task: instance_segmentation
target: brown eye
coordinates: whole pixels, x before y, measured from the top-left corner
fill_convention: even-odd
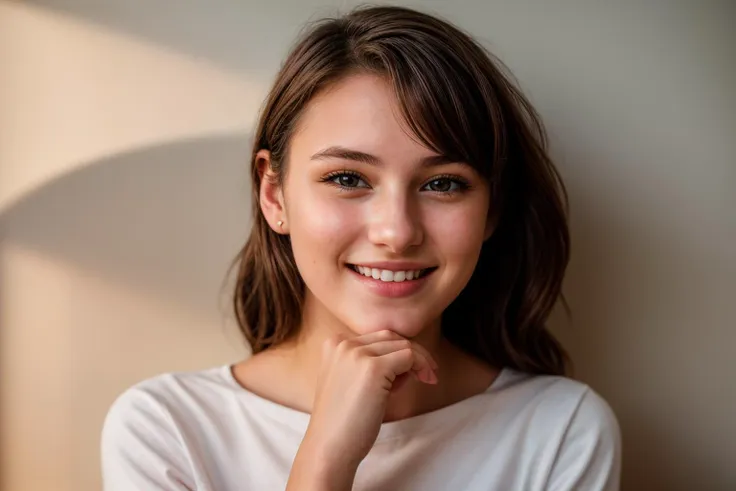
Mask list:
[[[453,187],[454,182],[449,179],[444,178],[440,179],[436,179],[429,182],[427,186],[431,191],[445,193],[454,190]]]
[[[444,179],[438,179],[430,182],[430,187],[433,191],[442,192],[446,192],[450,190],[452,185],[451,181]]]
[[[362,188],[368,188],[370,187],[366,182],[359,174],[346,171],[333,173],[322,178],[322,182],[324,182],[344,190]]]
[[[449,175],[443,176],[436,176],[425,184],[422,188],[423,191],[429,191],[441,195],[453,195],[457,193],[461,193],[470,189],[471,187],[470,183],[465,179],[458,176]]]
[[[341,186],[350,188],[359,186],[361,180],[359,177],[349,174],[342,174],[334,178],[335,182]]]

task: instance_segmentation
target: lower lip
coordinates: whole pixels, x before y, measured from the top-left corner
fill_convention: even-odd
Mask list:
[[[433,271],[426,273],[418,279],[406,280],[399,282],[387,282],[360,274],[354,270],[350,266],[346,266],[349,272],[353,274],[357,280],[369,288],[376,294],[384,297],[397,298],[410,296],[420,290],[426,283],[428,277],[435,272]]]

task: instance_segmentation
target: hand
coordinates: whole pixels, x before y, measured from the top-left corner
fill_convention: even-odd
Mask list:
[[[304,472],[300,463],[309,462],[303,466],[316,472],[321,469],[333,485],[328,489],[350,489],[355,471],[372,447],[378,435],[385,413],[390,394],[404,384],[412,376],[426,384],[437,384],[436,363],[427,350],[415,343],[391,331],[385,330],[349,339],[334,338],[325,343],[321,371],[309,426],[292,468],[288,489],[295,489],[290,485],[297,480],[295,475]],[[344,486],[336,483],[343,482]]]

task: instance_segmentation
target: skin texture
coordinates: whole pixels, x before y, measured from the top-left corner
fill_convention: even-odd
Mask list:
[[[291,237],[296,262],[309,290],[307,302],[312,316],[336,326],[347,325],[354,333],[363,334],[387,328],[407,337],[414,337],[436,320],[467,283],[474,269],[485,234],[489,196],[488,187],[470,166],[457,163],[434,167],[420,167],[418,161],[436,154],[414,141],[404,130],[391,93],[382,78],[359,76],[350,78],[311,102],[292,140],[287,179],[283,196],[283,220]],[[418,294],[402,299],[385,299],[370,294],[345,273],[345,263],[357,264],[389,260],[410,260],[438,268],[429,284]],[[338,145],[377,156],[384,164],[373,165],[336,158],[310,160],[311,156],[327,148]],[[432,178],[450,173],[472,184],[472,189],[448,194],[422,189]],[[363,186],[348,191],[320,181],[328,174],[345,170],[355,171],[365,176]]]
[[[244,387],[274,401],[312,414],[309,428],[293,466],[288,489],[350,489],[356,468],[371,448],[382,422],[405,418],[452,404],[485,390],[498,372],[450,345],[440,334],[440,315],[466,285],[476,265],[483,241],[493,233],[488,223],[489,185],[470,166],[457,162],[445,162],[410,136],[399,114],[393,94],[384,80],[374,75],[352,75],[313,98],[304,113],[292,138],[284,186],[279,188],[269,170],[270,152],[262,150],[256,158],[264,178],[260,196],[262,212],[275,232],[290,235],[296,263],[307,287],[302,324],[297,338],[261,353],[234,367],[234,375]],[[416,292],[402,297],[380,295],[347,265],[383,262],[408,261],[433,269]],[[374,163],[323,154],[336,146],[374,156]]]

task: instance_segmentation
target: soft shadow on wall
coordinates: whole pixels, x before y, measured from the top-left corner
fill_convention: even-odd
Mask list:
[[[98,462],[99,431],[108,406],[121,390],[139,380],[159,372],[202,368],[232,362],[247,355],[248,349],[234,326],[225,279],[231,261],[244,242],[250,227],[249,136],[230,135],[176,142],[112,156],[83,167],[48,184],[20,200],[0,216],[0,254],[2,322],[0,333],[0,364],[3,368],[0,448],[6,468],[2,469],[5,485],[15,483],[25,489],[63,488],[61,482],[74,482],[73,489],[100,489],[97,473],[89,470]]]
[[[226,267],[245,239],[250,226],[250,189],[248,167],[250,137],[238,135],[178,142],[116,155],[83,167],[44,186],[15,204],[0,217],[6,241],[79,266],[90,273],[179,303],[189,311],[204,313],[212,311],[214,288],[220,285]]]

